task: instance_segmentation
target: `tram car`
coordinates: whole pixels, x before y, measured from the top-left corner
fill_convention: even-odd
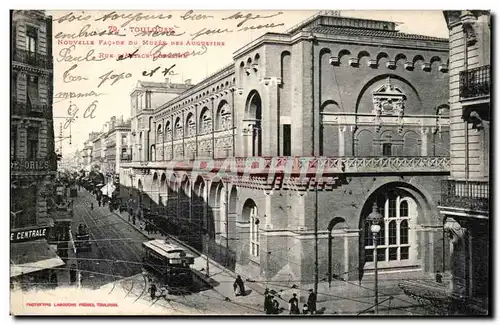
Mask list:
[[[77,252],[90,251],[91,251],[91,247],[90,236],[88,229],[85,225],[81,224],[79,224],[77,232],[75,237],[76,241],[75,244],[77,251]]]
[[[75,185],[71,185],[70,188],[70,197],[72,198],[76,198],[77,196],[77,186]]]
[[[168,287],[181,288],[191,288],[193,285],[193,274],[190,267],[194,264],[194,256],[187,254],[185,250],[180,247],[162,240],[156,239],[143,243],[144,252],[143,261],[143,267],[149,272],[153,273],[162,283]]]

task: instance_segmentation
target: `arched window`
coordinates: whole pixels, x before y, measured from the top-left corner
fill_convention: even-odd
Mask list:
[[[260,248],[259,227],[259,220],[256,206],[253,206],[250,211],[250,252],[252,256],[258,257],[259,255]]]
[[[410,218],[416,214],[416,204],[411,198],[403,196],[399,193],[392,191],[377,199],[379,211],[385,219],[380,225],[381,229],[377,237],[377,249],[378,253],[377,258],[379,262],[396,262],[410,259],[411,233],[410,224]],[[365,226],[365,258],[366,262],[373,262],[373,257],[374,245],[369,222]]]
[[[226,103],[219,107],[219,108],[217,112],[216,121],[216,130],[226,130],[231,128],[232,126],[231,113],[229,109],[229,104]]]
[[[158,143],[162,143],[163,142],[163,138],[162,125],[160,125],[162,124],[158,125],[157,132],[156,142]]]
[[[168,141],[172,139],[172,130],[170,121],[167,121],[166,125],[165,126],[166,140]]]
[[[196,124],[194,118],[194,116],[190,113],[187,118],[186,124],[187,134],[188,137],[196,135]]]
[[[212,131],[212,120],[210,115],[210,111],[205,107],[202,112],[200,119],[200,134],[204,134],[208,133]]]
[[[177,118],[175,123],[174,138],[175,139],[179,139],[183,137],[183,128],[182,123],[180,119],[181,118]]]

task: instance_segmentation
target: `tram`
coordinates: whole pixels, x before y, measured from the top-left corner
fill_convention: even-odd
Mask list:
[[[161,282],[167,286],[180,288],[179,287],[191,288],[193,284],[193,274],[190,267],[194,262],[194,256],[186,253],[185,250],[180,247],[164,241],[156,239],[143,243],[144,252],[143,261],[143,268],[154,274]]]

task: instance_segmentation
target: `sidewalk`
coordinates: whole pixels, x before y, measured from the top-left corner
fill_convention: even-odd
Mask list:
[[[70,239],[68,243],[68,257],[65,262],[67,263],[65,265],[58,274],[58,287],[78,287],[78,281],[74,282],[75,283],[70,283],[70,269],[71,265],[78,265],[77,261],[76,250],[71,230],[70,228],[70,233],[69,235]]]

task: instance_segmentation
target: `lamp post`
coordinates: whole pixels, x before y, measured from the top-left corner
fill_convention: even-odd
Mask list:
[[[378,207],[375,201],[372,212],[368,215],[367,219],[370,223],[370,230],[373,236],[374,254],[374,261],[375,283],[374,287],[375,293],[375,314],[378,314],[378,267],[377,263],[378,261],[377,240],[378,234],[381,229],[380,223],[384,217],[378,212]]]

